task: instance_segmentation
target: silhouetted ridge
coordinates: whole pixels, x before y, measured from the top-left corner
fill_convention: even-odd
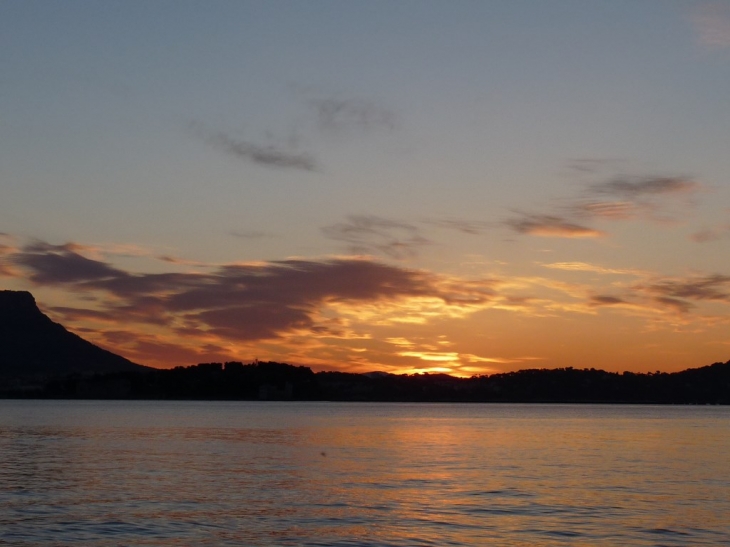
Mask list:
[[[93,344],[66,330],[63,326],[54,322],[40,311],[31,293],[24,291],[5,291],[0,291],[0,377],[15,379],[30,377],[38,378],[76,373],[105,373],[117,371],[139,371],[147,368],[137,364]]]

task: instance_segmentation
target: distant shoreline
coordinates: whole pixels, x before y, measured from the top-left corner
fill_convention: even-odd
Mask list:
[[[86,374],[74,374],[41,378],[7,377],[0,379],[0,398],[7,399],[198,401],[299,401],[425,403],[463,403],[653,405],[730,405],[730,361],[673,373],[616,373],[593,369],[529,369],[508,373],[462,378],[439,374],[396,375],[384,373],[359,374],[338,372],[314,372],[308,367],[259,361],[252,363],[207,363],[186,367]]]

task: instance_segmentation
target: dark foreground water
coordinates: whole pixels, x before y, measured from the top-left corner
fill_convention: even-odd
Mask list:
[[[730,407],[345,404],[328,403],[0,401],[0,545],[109,546],[167,545],[318,546],[609,546],[730,545]]]

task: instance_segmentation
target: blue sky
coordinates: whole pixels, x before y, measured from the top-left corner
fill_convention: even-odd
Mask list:
[[[575,366],[596,362],[610,369],[676,368],[727,358],[730,218],[730,93],[730,3],[694,1],[522,1],[465,2],[7,2],[0,6],[0,245],[4,287],[31,289],[49,314],[100,344],[138,360],[163,366],[211,359],[268,357],[326,368],[408,371],[435,370],[466,374],[535,366]],[[272,266],[283,263],[325,278],[339,275],[342,259],[374,272],[421,285],[391,294],[374,284],[372,294],[355,294],[348,287],[305,296]],[[249,293],[234,295],[226,266],[255,264],[283,297],[259,302]],[[189,289],[193,279],[232,290],[230,302],[196,300],[196,308],[175,308],[176,296]],[[150,274],[191,276],[181,285],[113,289],[99,281],[126,276],[139,282]],[[258,337],[246,334],[261,307],[280,310]],[[155,314],[142,304],[154,301]]]

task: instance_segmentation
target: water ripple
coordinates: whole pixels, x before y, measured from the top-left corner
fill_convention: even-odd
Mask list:
[[[729,545],[730,475],[724,456],[730,452],[730,410],[723,408],[568,407],[504,405],[364,405],[268,403],[134,403],[0,401],[0,543],[16,546],[222,546],[401,547],[503,545],[508,547]]]

